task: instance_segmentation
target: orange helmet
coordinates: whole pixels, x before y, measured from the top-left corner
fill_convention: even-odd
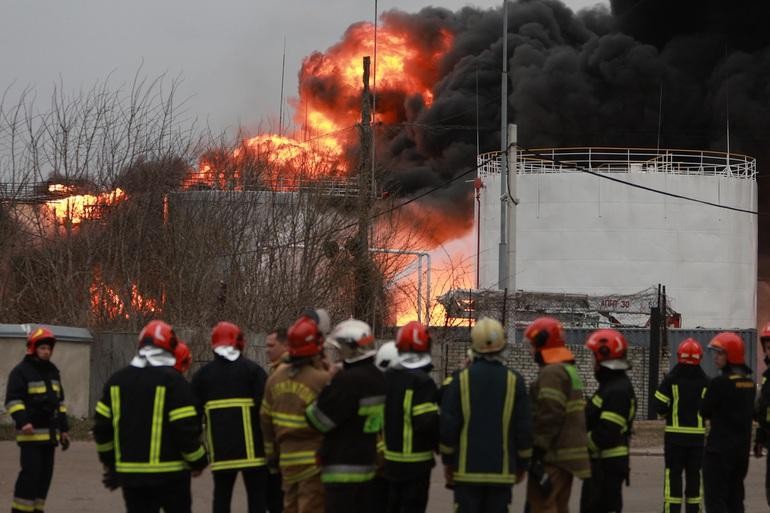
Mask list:
[[[244,336],[240,328],[233,323],[222,321],[215,325],[211,333],[211,345],[213,349],[219,346],[228,346],[233,347],[241,351],[243,351],[245,344]]]
[[[39,327],[29,333],[27,337],[26,348],[26,355],[34,355],[38,346],[44,343],[50,345],[52,350],[56,342],[55,336],[51,330],[41,327]]]
[[[190,350],[186,343],[179,341],[174,351],[174,355],[176,359],[175,363],[174,368],[181,373],[185,373],[190,367],[192,362],[192,358]]]
[[[179,341],[173,329],[168,323],[158,320],[153,320],[148,323],[141,331],[139,335],[139,347],[150,345],[163,349],[169,352],[173,353]]]
[[[321,352],[323,344],[323,336],[316,322],[308,316],[301,316],[288,330],[287,336],[288,340],[288,350],[290,357],[295,358],[307,357],[316,355]]]
[[[703,350],[697,340],[691,338],[687,338],[679,344],[677,351],[678,362],[682,364],[691,365],[700,365],[702,358]]]
[[[733,332],[722,332],[715,336],[710,342],[708,346],[709,349],[722,351],[726,353],[728,363],[735,365],[745,365],[744,342],[740,336]]]
[[[563,326],[557,319],[549,317],[542,317],[533,321],[525,330],[524,336],[541,357],[544,363],[556,363],[574,360],[574,356],[570,350],[565,347],[565,340]]]
[[[613,329],[601,329],[593,332],[588,338],[586,342],[585,347],[592,351],[597,363],[607,368],[619,370],[624,369],[628,369],[630,366],[626,358],[628,347],[628,343],[624,336],[618,331]]]
[[[431,337],[428,331],[427,327],[417,321],[410,321],[398,330],[396,338],[396,346],[399,352],[416,352],[414,353],[430,352],[431,342]]]

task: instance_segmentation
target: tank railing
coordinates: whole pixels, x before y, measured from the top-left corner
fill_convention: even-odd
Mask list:
[[[608,148],[575,148],[553,149],[523,151],[518,153],[518,174],[540,174],[588,171],[603,173],[659,173],[677,175],[708,176],[717,176],[748,179],[756,179],[756,159],[742,155],[705,151],[675,150],[655,150]],[[481,176],[499,173],[499,151],[478,156],[479,172]]]

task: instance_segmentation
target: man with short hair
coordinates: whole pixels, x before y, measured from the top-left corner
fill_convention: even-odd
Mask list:
[[[271,374],[280,364],[285,362],[285,358],[288,351],[287,342],[288,344],[287,330],[283,328],[277,328],[268,334],[265,341],[265,353],[268,361],[269,369]]]
[[[281,364],[287,362],[286,358],[288,353],[288,336],[286,328],[277,328],[268,334],[266,338],[265,349],[265,353],[267,358],[269,374],[272,375]],[[271,513],[281,513],[283,510],[283,496],[281,475],[278,467],[271,458],[268,462],[268,468],[269,472],[266,493],[267,510]]]

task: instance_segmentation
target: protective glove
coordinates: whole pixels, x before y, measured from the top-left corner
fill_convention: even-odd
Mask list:
[[[114,467],[105,466],[102,478],[102,483],[108,490],[113,491],[120,487],[119,477]]]
[[[545,469],[544,458],[545,452],[540,448],[534,448],[533,455],[531,462],[529,472],[529,478],[537,485],[543,497],[547,497],[550,496],[552,489],[552,484],[549,476]]]
[[[454,466],[449,464],[445,464],[444,467],[445,487],[448,489],[454,489]]]
[[[70,445],[70,438],[67,432],[63,432],[60,436],[60,442],[62,449],[62,451],[65,451],[69,449]]]
[[[763,449],[764,447],[762,443],[756,440],[753,446],[753,453],[756,458],[761,458],[763,454]]]

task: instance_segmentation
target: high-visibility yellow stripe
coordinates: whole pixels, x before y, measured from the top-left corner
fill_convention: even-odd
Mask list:
[[[458,473],[464,473],[466,468],[468,443],[468,432],[470,421],[470,406],[468,370],[464,369],[460,374],[460,385],[461,407],[463,418],[463,425],[461,430],[460,443],[460,449],[458,469]]]
[[[403,412],[403,420],[402,441],[403,453],[408,454],[412,452],[412,417],[411,413],[412,407],[413,389],[406,389],[402,404]]]
[[[14,498],[12,502],[12,509],[16,509],[20,511],[33,512],[35,511],[34,501],[27,501],[21,502],[21,499]],[[26,503],[29,502],[29,504]]]
[[[67,408],[66,405],[62,404],[60,404],[59,408],[59,412],[61,413],[65,413],[67,412]]]
[[[109,441],[102,444],[98,444],[96,445],[97,449],[97,452],[109,452],[113,450],[114,448],[114,443],[113,441]]]
[[[454,473],[454,479],[456,482],[477,483],[500,484],[514,484],[517,476],[510,474],[476,473]]]
[[[566,406],[566,413],[582,412],[585,409],[586,403],[584,399],[578,399],[574,400],[567,401]]]
[[[603,405],[603,399],[597,394],[595,394],[592,398],[591,400],[592,404],[598,408],[601,408]]]
[[[610,422],[614,423],[620,426],[624,432],[627,427],[627,422],[625,418],[618,414],[613,412],[607,411],[603,411],[600,415],[600,419],[606,420]]]
[[[350,472],[323,472],[322,470],[321,479],[322,483],[356,483],[367,482],[373,479],[375,475],[375,472],[356,473]]]
[[[422,404],[415,405],[412,409],[412,416],[418,416],[424,414],[438,411],[438,405],[435,403],[420,403]]]
[[[16,442],[28,442],[47,441],[51,440],[50,433],[38,434],[16,434]],[[58,440],[58,434],[57,437]]]
[[[385,456],[386,460],[397,462],[416,462],[431,461],[434,459],[433,452],[429,451],[412,453],[401,453],[393,451],[389,451],[385,450]]]
[[[672,411],[672,427],[679,427],[679,418],[678,414],[679,404],[679,392],[678,385],[674,384],[672,387],[673,400]]]
[[[303,414],[303,416],[272,411],[271,415],[273,422],[278,426],[294,428],[303,428],[308,427],[307,419]]]
[[[194,417],[198,414],[194,406],[186,406],[169,411],[169,421],[173,422],[185,418]]]
[[[316,451],[292,451],[294,452],[281,453],[280,455],[279,466],[283,467],[301,465],[312,464],[316,464]]]
[[[680,427],[669,426],[665,426],[665,432],[673,433],[690,434],[700,435],[705,433],[705,427],[686,427],[678,426]]]
[[[256,458],[250,459],[235,460],[225,460],[214,463],[210,466],[212,471],[227,470],[265,466],[267,461],[263,458]]]
[[[95,408],[96,413],[97,413],[107,418],[111,418],[112,416],[112,412],[111,408],[102,402],[98,401]]]
[[[115,458],[116,462],[117,463],[121,461],[121,455],[119,435],[119,424],[121,411],[120,402],[120,388],[116,385],[110,386],[110,396],[112,412],[113,434]]]
[[[255,403],[253,398],[233,398],[229,399],[223,399],[207,401],[204,406],[204,409],[214,409],[234,407],[253,407]]]
[[[201,458],[205,455],[205,449],[201,444],[197,450],[190,453],[181,453],[185,461],[192,462],[196,461]]]
[[[602,450],[599,454],[599,458],[609,458],[614,457],[625,456],[629,455],[629,448],[626,446],[618,446],[618,447]]]
[[[169,462],[156,463],[134,462],[116,462],[116,470],[120,473],[160,473],[180,471],[185,470],[187,467],[184,461],[171,461]]]
[[[28,394],[42,394],[46,393],[47,389],[45,386],[29,386],[27,390]]]
[[[272,409],[270,405],[265,398],[264,400],[263,398],[260,409],[260,413],[267,416],[271,416],[272,414]]]
[[[163,423],[163,416],[165,404],[165,400],[166,386],[157,386],[155,392],[155,396],[152,423],[150,442],[149,461],[150,464],[156,464],[160,462],[160,457]]]
[[[655,396],[655,398],[668,405],[671,403],[671,398],[664,394],[660,391],[656,391]]]
[[[23,402],[19,404],[14,404],[14,405],[7,408],[7,412],[8,414],[12,414],[18,411],[21,411],[26,409],[26,408]]]
[[[255,458],[255,449],[251,415],[250,406],[243,406],[242,408],[243,424],[245,440],[247,459],[251,460]]]
[[[439,452],[442,454],[446,455],[450,455],[455,453],[456,449],[455,447],[445,446],[447,445],[440,444],[439,447]]]
[[[515,401],[516,385],[516,376],[511,372],[507,372],[506,391],[504,402],[502,425],[502,435],[503,453],[502,470],[503,474],[508,474],[510,469],[509,454],[509,435],[510,423]]]
[[[544,387],[539,390],[538,395],[538,400],[542,400],[549,399],[556,402],[561,405],[565,405],[567,400],[566,396],[559,390],[549,387]]]

